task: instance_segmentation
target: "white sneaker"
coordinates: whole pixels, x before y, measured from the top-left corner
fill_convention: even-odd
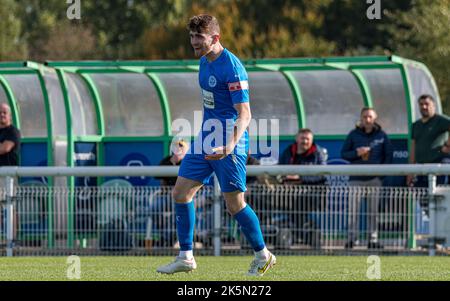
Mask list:
[[[256,258],[251,262],[250,268],[247,275],[250,276],[262,276],[271,268],[276,264],[276,257],[271,253],[269,253],[269,257],[267,260],[263,259],[263,260]]]
[[[178,257],[176,257],[176,258],[172,263],[162,266],[157,269],[157,272],[165,274],[173,274],[179,272],[190,272],[196,269],[197,265],[194,258],[193,258],[189,260]]]

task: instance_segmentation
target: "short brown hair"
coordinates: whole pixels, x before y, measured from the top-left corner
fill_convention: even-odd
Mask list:
[[[361,116],[364,112],[368,111],[372,111],[376,114],[377,114],[376,110],[372,107],[363,107],[360,114]]]
[[[297,135],[304,134],[312,134],[310,135],[314,136],[313,131],[308,128],[302,128],[298,130]]]
[[[428,94],[424,94],[422,95],[418,98],[418,102],[420,102],[422,100],[430,99],[433,103],[435,102],[434,98],[432,98],[434,97]]]
[[[190,19],[187,27],[190,31],[202,33],[207,33],[211,34],[215,33],[220,34],[220,27],[217,19],[213,16],[205,14],[201,14],[201,15],[194,16]]]

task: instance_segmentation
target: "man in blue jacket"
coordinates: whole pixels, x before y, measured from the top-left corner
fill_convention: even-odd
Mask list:
[[[376,111],[372,108],[366,107],[361,110],[360,123],[348,134],[341,151],[341,157],[353,164],[388,164],[392,163],[393,155],[392,145],[387,135],[382,129],[380,125],[376,123],[377,115]],[[382,248],[382,245],[378,242],[377,223],[379,202],[376,188],[367,194],[368,220],[367,226],[368,242],[368,248]],[[358,244],[361,201],[362,201],[361,194],[349,196],[348,236],[345,248],[351,248]],[[375,176],[351,176],[349,182],[349,186],[382,187],[382,178]]]

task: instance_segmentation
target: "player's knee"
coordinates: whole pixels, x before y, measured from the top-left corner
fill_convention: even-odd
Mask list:
[[[183,203],[188,202],[189,200],[187,196],[186,192],[176,186],[175,186],[172,191],[172,197],[176,202]]]
[[[227,211],[232,215],[234,215],[241,211],[246,205],[246,204],[243,193],[225,193],[224,196],[225,196],[225,200]]]
[[[182,195],[182,192],[175,186],[172,191],[172,197],[174,200],[178,200]]]
[[[239,212],[245,207],[245,203],[241,202],[227,202],[226,205],[227,212],[232,216],[233,216]]]

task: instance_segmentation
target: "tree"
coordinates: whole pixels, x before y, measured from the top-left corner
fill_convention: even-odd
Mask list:
[[[183,0],[119,0],[111,1],[107,0],[81,1],[81,20],[68,20],[67,13],[70,4],[63,0],[17,0],[18,18],[22,20],[21,36],[23,40],[27,41],[30,49],[28,60],[46,60],[50,50],[47,44],[57,42],[53,35],[63,33],[57,29],[61,24],[70,31],[66,33],[72,37],[66,37],[74,42],[78,37],[72,35],[82,34],[78,38],[80,42],[87,34],[95,39],[96,47],[96,53],[95,57],[105,59],[128,59],[141,57],[141,48],[137,42],[146,28],[150,27],[155,23],[162,22],[172,17],[176,17],[177,9],[182,9]],[[59,53],[69,53],[74,44],[66,45],[59,42]],[[72,26],[65,26],[68,21]],[[82,32],[81,27],[86,28]]]
[[[412,9],[410,11],[393,14],[389,16],[394,23],[390,28],[393,38],[391,42],[391,47],[395,53],[401,56],[414,59],[423,62],[432,72],[436,80],[444,106],[445,111],[450,113],[450,37],[449,33],[450,17],[450,0],[431,1],[423,0],[414,0]]]
[[[45,60],[46,58],[43,49],[46,45],[50,35],[51,30],[57,26],[59,20],[67,20],[66,14],[67,6],[66,1],[54,0],[48,0],[44,1],[36,0],[17,0],[17,16],[20,18],[23,25],[21,28],[21,38],[25,40],[28,46],[29,51],[28,60]]]
[[[143,51],[146,58],[151,59],[159,58],[172,59],[192,58],[193,54],[187,34],[186,25],[190,16],[207,12],[216,16],[219,20],[222,28],[221,39],[223,45],[243,58],[310,56],[330,55],[335,48],[334,43],[315,35],[314,32],[320,29],[323,19],[320,13],[322,5],[327,5],[330,1],[324,0],[311,3],[311,1],[297,1],[233,0],[226,1],[187,1],[184,10],[178,18],[167,24],[160,24],[147,29],[142,38]]]
[[[89,27],[73,24],[70,22],[65,20],[63,21],[59,21],[56,26],[51,29],[46,44],[42,47],[41,52],[43,56],[43,60],[72,60],[95,59],[100,57],[97,52],[96,39]]]
[[[97,0],[95,1],[87,1],[83,6],[83,22],[92,26],[93,32],[98,39],[98,50],[105,59],[120,59],[141,58],[141,48],[138,44],[139,39],[143,34],[144,30],[156,23],[162,22],[171,16],[172,12],[179,7],[181,2],[178,0],[154,0],[150,1],[142,0],[117,0],[113,1],[103,0]]]
[[[336,43],[336,55],[351,55],[380,54],[380,51],[390,50],[390,42],[393,33],[387,28],[393,21],[385,15],[388,14],[394,14],[404,11],[408,11],[411,7],[411,0],[381,1],[382,14],[381,19],[368,20],[366,12],[369,6],[366,1],[356,0],[334,0],[328,5],[322,7],[322,12],[324,16],[323,28],[315,33],[318,35]]]
[[[0,60],[21,60],[25,59],[26,55],[26,44],[22,38],[21,35],[22,24],[20,18],[16,17],[16,13],[18,8],[14,0],[3,0],[0,6]]]

